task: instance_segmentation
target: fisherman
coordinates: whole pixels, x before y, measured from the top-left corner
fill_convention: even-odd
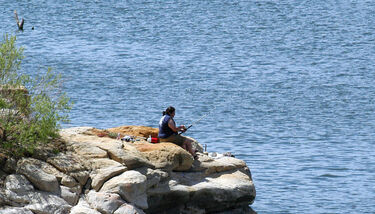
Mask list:
[[[163,116],[160,120],[159,125],[159,132],[158,137],[160,140],[160,142],[171,142],[175,144],[180,146],[189,152],[194,158],[194,159],[198,159],[198,157],[192,147],[192,140],[177,133],[180,131],[183,133],[187,130],[185,126],[183,125],[177,127],[175,122],[173,119],[175,115],[175,108],[171,106],[170,106],[164,111],[163,112]]]

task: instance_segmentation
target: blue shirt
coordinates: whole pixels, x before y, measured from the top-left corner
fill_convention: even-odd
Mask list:
[[[159,132],[158,137],[161,138],[167,138],[172,135],[176,133],[168,126],[168,122],[170,118],[174,123],[175,123],[173,119],[168,115],[165,115],[160,119],[159,124]]]

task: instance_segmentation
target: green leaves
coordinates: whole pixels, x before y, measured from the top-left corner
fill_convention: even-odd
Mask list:
[[[68,114],[71,108],[72,104],[66,94],[61,91],[61,75],[54,74],[50,68],[45,73],[35,77],[19,74],[21,62],[23,58],[23,48],[15,47],[16,37],[9,37],[5,34],[4,39],[0,46],[0,151],[12,155],[21,156],[27,153],[32,153],[37,146],[50,142],[51,138],[58,137],[59,122],[68,122]]]
[[[1,45],[0,50],[0,85],[4,85],[5,83],[13,85],[16,84],[20,85],[20,79],[17,72],[20,68],[21,61],[23,58],[23,48],[18,49],[15,47],[16,37],[10,37],[6,34],[5,36],[4,34],[4,41]]]

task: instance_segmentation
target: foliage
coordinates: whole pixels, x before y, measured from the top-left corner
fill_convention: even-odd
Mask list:
[[[108,137],[113,138],[117,138],[118,136],[118,134],[113,132],[109,132],[108,135]]]
[[[61,91],[61,76],[53,74],[50,68],[45,73],[38,76],[32,76],[20,73],[21,66],[21,62],[23,58],[23,48],[16,48],[16,37],[5,35],[3,40],[0,44],[0,150],[10,155],[22,156],[27,153],[32,153],[36,147],[48,142],[53,138],[58,137],[59,122],[68,122],[68,114],[72,104],[66,94]]]

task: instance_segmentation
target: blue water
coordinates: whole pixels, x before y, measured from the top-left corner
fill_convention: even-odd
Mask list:
[[[375,1],[360,0],[336,1],[331,0],[301,1],[286,0],[230,1],[221,0],[201,1],[184,0],[180,1],[68,1],[56,0],[10,1],[0,0],[0,33],[9,33],[18,36],[18,45],[25,47],[25,57],[22,71],[32,74],[44,71],[49,67],[64,75],[64,89],[75,103],[71,116],[71,123],[62,126],[93,126],[99,128],[106,128],[124,125],[143,125],[156,127],[162,111],[171,104],[176,108],[176,120],[178,124],[190,124],[205,114],[210,114],[186,133],[209,147],[207,151],[232,152],[238,157],[246,161],[252,173],[258,196],[251,208],[260,213],[375,213],[375,45]],[[13,15],[15,8],[26,21],[24,32],[18,32]]]

